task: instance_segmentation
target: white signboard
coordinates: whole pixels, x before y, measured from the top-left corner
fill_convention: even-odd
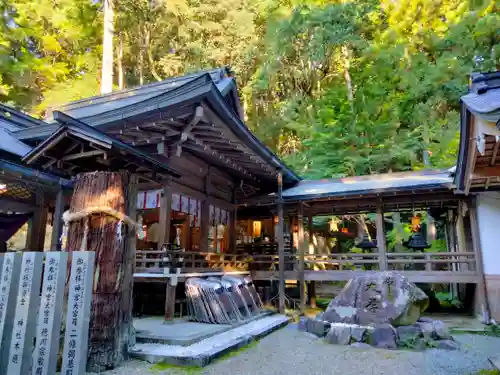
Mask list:
[[[13,329],[13,321],[16,303],[22,258],[21,254],[12,253],[8,253],[0,257],[1,261],[0,274],[0,375],[8,374],[6,372],[9,352]]]
[[[62,367],[61,375],[84,375],[87,360],[90,314],[92,295],[93,276],[95,252],[72,252],[72,260],[69,287],[68,305]]]
[[[68,253],[64,252],[50,252],[46,255],[42,290],[41,303],[39,313],[35,349],[33,353],[32,375],[52,375],[56,373],[57,363],[60,343],[59,341],[60,337],[61,319],[63,311],[63,301],[68,257]]]
[[[35,336],[36,320],[40,299],[40,288],[44,254],[41,252],[24,252],[22,260],[20,278],[13,325],[13,333],[9,351],[9,355],[7,365],[7,374],[12,375],[24,375],[28,373],[32,363],[33,344]]]

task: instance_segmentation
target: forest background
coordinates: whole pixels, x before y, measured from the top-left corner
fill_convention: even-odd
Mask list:
[[[48,110],[69,101],[100,94],[103,54],[103,34],[113,31],[113,89],[136,86],[199,70],[229,65],[237,80],[248,125],[260,139],[276,152],[300,175],[307,178],[325,178],[425,168],[447,168],[455,164],[459,138],[460,96],[466,92],[469,73],[500,69],[500,8],[496,0],[473,1],[453,0],[357,0],[349,1],[285,0],[103,0],[60,0],[2,0],[0,4],[0,101],[43,119]],[[103,28],[105,9],[113,27]]]

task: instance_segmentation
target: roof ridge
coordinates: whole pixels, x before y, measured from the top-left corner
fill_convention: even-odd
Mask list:
[[[212,75],[215,74],[220,73],[217,82],[227,74],[227,68],[225,67],[218,68],[203,70],[182,76],[171,77],[161,81],[149,83],[144,85],[140,85],[120,90],[105,94],[96,95],[91,97],[78,100],[71,102],[53,109],[48,112],[52,113],[56,111],[62,111],[74,109],[87,105],[99,104],[107,99],[115,98],[119,99],[124,95],[145,89],[163,85],[165,84],[188,80],[192,80],[208,73],[213,79]],[[94,101],[94,103],[88,103]]]

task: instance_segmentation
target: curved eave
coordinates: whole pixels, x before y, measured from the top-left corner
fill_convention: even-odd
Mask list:
[[[38,181],[45,185],[52,185],[59,186],[65,188],[70,188],[74,185],[71,180],[66,179],[50,174],[26,167],[6,160],[0,159],[0,169],[9,173],[20,175],[29,179],[33,179]]]
[[[284,202],[307,201],[338,199],[351,199],[372,196],[378,196],[383,197],[388,196],[401,195],[405,193],[410,194],[426,192],[430,192],[434,193],[439,192],[449,192],[452,184],[430,184],[417,187],[402,187],[387,189],[379,189],[375,190],[365,189],[355,190],[347,192],[338,192],[314,194],[309,194],[283,197]]]
[[[230,111],[224,101],[224,99],[216,86],[212,84],[212,89],[207,97],[209,103],[212,107],[227,124],[232,131],[255,153],[269,164],[279,170],[283,173],[284,181],[285,185],[294,185],[302,179],[289,168],[266,146],[259,140],[239,118],[236,114]]]

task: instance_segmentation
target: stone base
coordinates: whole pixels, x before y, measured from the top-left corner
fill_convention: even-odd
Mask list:
[[[165,363],[184,366],[195,366],[202,367],[207,365],[215,359],[233,350],[235,350],[247,345],[254,340],[257,340],[288,324],[289,318],[282,315],[274,315],[261,318],[240,326],[215,335],[188,346],[184,346],[155,343],[139,343],[129,350],[130,357],[140,359],[152,363]]]
[[[423,350],[426,348],[436,348],[450,350],[458,350],[459,346],[452,338],[447,327],[443,321],[426,318],[420,318],[414,325],[394,327],[388,323],[378,324],[374,326],[362,326],[354,324],[340,323],[331,323],[309,318],[302,318],[298,326],[299,330],[307,332],[321,338],[325,337],[326,341],[331,344],[341,345],[364,344],[367,345],[355,345],[356,347],[361,348],[373,347],[387,349],[406,349]]]

